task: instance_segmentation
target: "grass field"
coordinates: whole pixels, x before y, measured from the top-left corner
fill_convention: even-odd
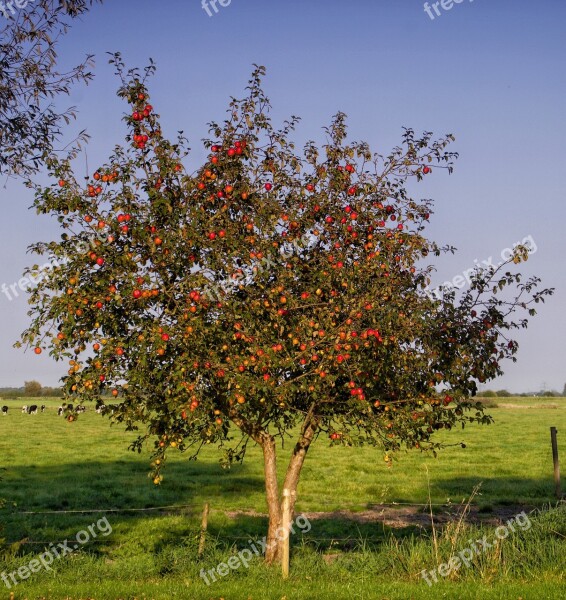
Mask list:
[[[566,433],[566,399],[507,398],[494,400],[500,405],[491,409],[495,424],[444,433],[447,443],[465,441],[467,448],[449,447],[436,458],[417,453],[399,454],[390,469],[377,449],[330,448],[326,440],[318,439],[305,463],[296,511],[309,515],[311,531],[293,536],[292,578],[283,583],[276,569],[264,567],[259,558],[207,587],[198,572],[226,561],[234,551],[263,536],[266,524],[260,452],[253,447],[243,464],[223,472],[215,448],[207,448],[198,462],[189,462],[180,453],[169,458],[163,485],[155,487],[147,477],[149,456],[126,451],[131,436],[90,410],[74,424],[56,416],[57,401],[42,401],[49,406],[45,414],[24,415],[18,409],[30,400],[0,401],[11,408],[8,416],[0,417],[0,466],[6,467],[0,493],[8,501],[0,516],[7,542],[25,542],[0,565],[0,572],[13,572],[53,543],[68,539],[106,515],[113,533],[99,537],[55,564],[52,573],[40,571],[12,589],[17,598],[109,598],[265,599],[382,598],[566,598],[566,508],[554,500],[549,426]],[[515,532],[495,548],[476,557],[472,565],[428,588],[418,572],[433,569],[483,535],[493,538],[494,527],[479,523],[457,531],[452,523],[441,533],[437,552],[429,528],[422,528],[430,489],[436,519],[458,512],[459,506],[481,482],[480,494],[474,498],[479,516],[490,517],[537,508],[529,530]],[[200,512],[205,501],[212,507],[205,555],[196,557]],[[388,521],[378,518],[380,509],[387,509]],[[0,581],[0,599],[10,592]],[[395,524],[395,510],[404,516]],[[138,510],[177,506],[162,510]]]

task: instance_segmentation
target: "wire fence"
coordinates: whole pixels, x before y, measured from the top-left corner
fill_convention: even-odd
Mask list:
[[[185,512],[190,509],[201,512],[203,504],[177,504],[151,507],[129,508],[92,508],[60,510],[45,510],[37,511],[29,510],[19,511],[1,510],[0,514],[27,516],[53,515],[112,514],[132,514],[152,512]],[[461,508],[463,504],[450,502],[442,503],[412,503],[408,502],[350,503],[322,502],[316,500],[316,506],[332,506],[333,510],[326,513],[330,514],[350,512],[355,513],[352,509],[360,509],[377,513],[381,510],[387,508],[395,508],[410,507],[418,509],[436,507],[456,509]],[[314,537],[303,534],[300,541],[327,544],[337,544],[365,542],[374,543],[383,542],[384,538],[367,537],[362,535],[341,537],[334,536]],[[268,515],[238,508],[228,509],[217,509],[211,508],[210,512],[221,514],[229,513],[244,516],[267,518]],[[252,536],[243,536],[225,535],[221,530],[214,534],[208,534],[213,538],[223,541],[235,542],[244,540],[249,541]],[[7,543],[30,546],[42,546],[62,543],[66,540],[54,541],[23,540]],[[113,542],[108,539],[93,539],[88,543],[109,545]],[[324,511],[317,510],[299,511],[296,506],[295,511],[306,515],[315,513],[325,515]],[[200,529],[195,528],[191,535],[182,537],[199,537]],[[422,528],[418,523],[413,525]],[[373,522],[375,526],[380,522]],[[308,503],[307,499],[302,503]]]
[[[202,510],[202,504],[187,504],[185,505],[170,505],[153,507],[135,508],[97,508],[62,510],[34,511],[0,511],[0,512],[8,512],[13,515],[40,515],[106,513],[118,513],[185,510],[190,508]],[[335,502],[324,502],[316,501],[316,506],[331,506],[335,508],[330,512],[342,511],[346,508],[350,510],[355,508],[369,510],[377,510],[383,507],[436,507],[454,508],[462,505],[456,502],[433,503],[398,502],[356,503],[340,502],[339,504]],[[211,511],[224,513],[233,512],[240,512],[244,514],[251,511],[246,511],[240,508],[230,508],[226,509],[211,509]],[[305,511],[306,512],[317,513],[322,511],[313,508]],[[297,501],[296,507],[308,502],[308,500]]]

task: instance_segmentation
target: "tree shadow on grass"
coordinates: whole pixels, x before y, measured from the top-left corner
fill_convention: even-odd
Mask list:
[[[481,512],[488,513],[497,507],[514,507],[523,505],[528,507],[541,506],[555,502],[554,494],[554,484],[551,475],[547,478],[529,478],[513,476],[489,477],[468,477],[444,479],[436,479],[431,485],[433,494],[437,497],[443,497],[455,504],[465,503],[477,486],[477,493],[473,499],[473,504],[477,506]]]
[[[146,479],[147,465],[144,460],[120,460],[112,462],[89,461],[53,466],[11,468],[5,475],[2,494],[9,502],[0,512],[5,537],[8,542],[26,541],[19,551],[25,554],[39,552],[50,543],[74,538],[78,532],[106,517],[114,532],[107,537],[101,536],[88,546],[88,552],[99,556],[128,555],[138,552],[160,553],[178,550],[194,551],[198,543],[201,511],[204,503],[209,501],[211,508],[207,542],[218,548],[249,547],[249,540],[263,539],[267,528],[267,518],[258,511],[245,514],[246,509],[265,506],[263,477],[251,473],[248,465],[238,465],[226,472],[210,462],[175,462],[167,466],[168,485],[156,487]],[[305,513],[309,523],[295,520],[295,533],[292,537],[292,545],[310,544],[320,551],[337,549],[346,551],[379,545],[392,536],[399,539],[411,536],[429,536],[430,518],[427,506],[393,506],[373,505],[368,501],[366,510],[361,512]],[[499,507],[482,505],[480,495],[471,513],[478,524],[495,515],[495,522],[509,518],[523,509],[512,495],[507,504]],[[497,478],[483,481],[483,490],[525,490],[546,492],[550,482],[517,478]],[[456,479],[434,482],[449,497],[466,497],[478,482],[475,478]],[[459,517],[463,505],[434,506],[435,521],[439,526]]]

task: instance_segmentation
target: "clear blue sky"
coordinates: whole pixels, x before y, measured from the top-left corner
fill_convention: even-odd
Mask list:
[[[80,108],[76,130],[87,128],[93,138],[87,150],[90,169],[104,159],[125,134],[120,118],[126,107],[114,96],[118,83],[104,53],[120,50],[129,66],[143,66],[151,56],[160,68],[152,83],[152,103],[161,115],[167,134],[183,129],[193,144],[195,162],[204,156],[200,143],[209,120],[223,118],[229,95],[240,95],[255,62],[268,68],[266,88],[274,106],[275,121],[293,114],[303,117],[296,140],[321,139],[321,129],[338,109],[348,113],[351,136],[368,141],[376,151],[386,152],[399,142],[402,126],[455,134],[461,157],[452,176],[437,172],[418,188],[418,196],[435,198],[436,211],[429,234],[436,240],[457,246],[460,252],[439,262],[438,284],[473,266],[474,259],[500,261],[499,252],[530,235],[538,247],[524,270],[539,275],[558,291],[519,339],[522,344],[517,365],[507,364],[506,375],[489,386],[517,391],[547,387],[561,390],[566,381],[565,228],[566,52],[566,4],[561,0],[548,0],[544,3],[522,0],[464,0],[430,19],[419,0],[233,0],[210,18],[197,0],[107,1],[76,23],[58,49],[64,65],[76,64],[87,52],[96,54],[95,82],[75,90],[68,102]],[[1,249],[0,283],[15,283],[32,260],[25,252],[32,241],[52,239],[58,232],[55,224],[29,210],[32,195],[18,183],[10,183],[0,190],[3,217],[0,221]],[[27,301],[21,297],[10,301],[0,294],[0,386],[19,385],[33,377],[46,385],[56,385],[65,365],[11,348],[27,323]]]

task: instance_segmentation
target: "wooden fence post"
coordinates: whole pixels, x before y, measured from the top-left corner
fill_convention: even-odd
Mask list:
[[[198,557],[201,557],[204,551],[205,547],[206,534],[207,530],[209,509],[209,504],[210,503],[206,502],[203,510],[201,524],[199,544],[198,551]]]
[[[557,431],[556,427],[550,427],[554,470],[555,493],[558,500],[562,499],[561,488],[561,484],[559,462],[558,450],[557,435]]]
[[[282,565],[282,573],[283,579],[287,579],[289,575],[290,557],[290,491],[287,489],[283,489],[283,505],[282,524],[283,534]]]

